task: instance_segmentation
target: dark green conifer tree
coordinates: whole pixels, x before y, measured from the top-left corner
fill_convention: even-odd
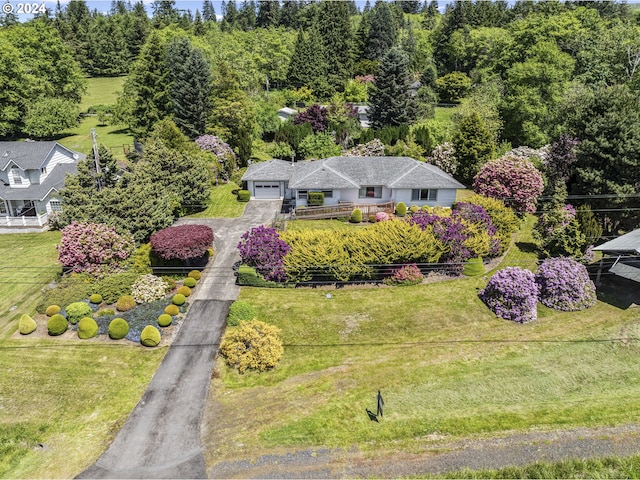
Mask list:
[[[217,20],[215,10],[211,0],[204,0],[203,5],[203,10],[202,15],[204,22],[216,22]]]
[[[369,24],[369,30],[365,50],[365,57],[371,60],[379,60],[395,44],[398,34],[398,30],[396,26],[389,6],[386,2],[381,1],[376,3],[368,18]]]
[[[452,141],[455,151],[455,156],[459,163],[456,175],[456,178],[464,184],[471,185],[474,177],[485,163],[491,159],[495,151],[495,145],[491,133],[484,124],[478,113],[474,111],[469,115],[460,121],[454,134]]]
[[[317,20],[318,29],[323,43],[325,60],[327,67],[327,81],[334,88],[341,90],[353,71],[353,61],[354,39],[349,12],[349,6],[344,2],[337,2],[325,0],[320,3]]]
[[[322,46],[317,29],[313,28],[308,32],[299,31],[295,47],[294,52],[291,58],[287,75],[287,83],[291,86],[297,88],[305,85],[310,86],[316,81],[323,78],[326,74],[326,68],[325,59]]]
[[[258,0],[258,12],[256,21],[256,25],[263,28],[274,27],[278,26],[279,22],[280,6],[278,1],[266,0]]]

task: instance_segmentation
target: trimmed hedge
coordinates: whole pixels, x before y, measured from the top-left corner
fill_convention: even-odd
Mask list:
[[[46,312],[45,312],[48,317],[50,317],[60,312],[61,311],[61,307],[57,305],[54,304],[47,307]]]
[[[116,340],[122,339],[128,334],[129,330],[129,325],[125,319],[119,317],[113,319],[110,323],[108,329],[108,333],[110,338]]]
[[[174,295],[172,299],[173,304],[179,306],[183,305],[186,301],[186,297],[184,294],[178,293],[179,294]]]
[[[481,257],[475,257],[467,260],[463,269],[462,274],[466,276],[477,276],[483,274],[485,270],[483,262]]]
[[[68,322],[74,325],[76,324],[84,317],[93,315],[93,310],[87,303],[83,302],[74,302],[67,306],[65,309]]]
[[[122,295],[118,300],[116,304],[116,309],[121,312],[129,311],[129,310],[133,309],[136,305],[135,299],[130,295]]]
[[[350,222],[353,223],[361,223],[362,221],[362,212],[361,210],[356,208],[352,212],[350,218]]]
[[[238,191],[237,200],[240,202],[249,202],[250,200],[250,191],[246,190],[240,190]]]
[[[95,314],[96,317],[111,316],[113,316],[115,313],[116,312],[112,309],[102,309],[98,311]]]
[[[110,304],[116,303],[121,296],[131,294],[131,286],[135,283],[139,276],[139,274],[132,272],[127,272],[110,275],[101,280],[94,285],[94,290],[100,292],[105,303]]]
[[[399,202],[396,206],[395,210],[395,214],[400,217],[404,217],[407,213],[407,207],[405,203],[403,202]]]
[[[245,286],[265,287],[276,288],[282,287],[282,285],[272,281],[265,280],[263,276],[258,273],[254,267],[249,266],[245,265],[241,265],[238,270],[237,281],[238,285]]]
[[[79,339],[86,339],[95,337],[98,333],[99,329],[98,325],[94,319],[90,317],[84,317],[79,321],[77,331]]]
[[[167,227],[153,234],[150,238],[153,253],[161,259],[166,261],[177,260],[184,261],[201,258],[206,254],[208,248],[213,244],[214,238],[213,230],[209,226],[200,224],[186,224],[175,226]]]
[[[161,334],[159,330],[155,327],[151,325],[148,325],[142,330],[140,340],[142,345],[149,347],[154,347],[160,344],[161,338]]]
[[[68,328],[69,323],[66,318],[59,314],[55,314],[49,319],[47,324],[48,334],[51,336],[57,336],[63,334]]]
[[[170,304],[169,306],[168,304],[164,310],[164,313],[173,316],[175,316],[179,314],[179,308],[178,306],[174,304]]]
[[[165,327],[170,326],[173,320],[171,315],[165,313],[163,314],[162,314],[158,317],[157,322],[160,327]]]
[[[176,293],[184,295],[185,297],[189,297],[191,294],[191,290],[188,286],[184,286],[184,285],[178,288]]]
[[[24,314],[20,317],[19,326],[19,330],[21,335],[27,335],[34,332],[37,328],[37,324],[33,318],[28,315]]]
[[[101,295],[99,294],[92,294],[89,298],[90,303],[98,305],[101,303],[102,303],[103,299]]]
[[[322,192],[309,192],[308,195],[308,206],[323,206],[324,204],[324,193]]]
[[[184,279],[183,284],[185,286],[191,288],[195,287],[197,282],[195,281],[197,280],[192,277],[188,277]]]
[[[232,326],[238,326],[241,321],[248,321],[254,319],[256,316],[256,311],[254,307],[249,303],[244,301],[235,301],[230,307],[227,319],[227,325]]]
[[[193,270],[189,272],[188,277],[193,278],[197,281],[200,280],[201,276],[201,272],[197,270]]]

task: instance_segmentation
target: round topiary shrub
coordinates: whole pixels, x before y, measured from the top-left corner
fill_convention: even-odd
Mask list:
[[[34,332],[37,328],[37,324],[33,318],[28,315],[23,314],[19,321],[19,332],[23,335],[27,335]]]
[[[98,305],[98,304],[102,303],[103,299],[101,295],[99,294],[92,294],[89,299],[90,303]]]
[[[141,332],[140,341],[142,345],[150,347],[154,347],[160,344],[161,338],[161,334],[159,330],[155,327],[151,325],[147,325]]]
[[[371,223],[376,223],[376,216],[374,215],[369,215],[368,218],[368,222]]]
[[[168,314],[169,315],[174,316],[179,314],[179,308],[177,305],[171,304],[165,308],[164,313]]]
[[[115,318],[110,322],[108,330],[109,337],[112,339],[117,340],[124,338],[128,334],[129,330],[129,326],[126,320],[119,317]]]
[[[118,300],[116,304],[116,309],[121,312],[129,311],[136,306],[136,302],[132,295],[122,295]]]
[[[177,294],[181,294],[185,296],[185,297],[189,297],[191,294],[191,290],[188,286],[184,286],[184,285],[177,289]]]
[[[483,261],[481,257],[474,257],[466,260],[465,265],[461,273],[466,276],[475,276],[480,275],[484,273],[484,266]]]
[[[184,279],[183,284],[185,286],[192,288],[196,286],[196,279],[192,277],[188,277]]]
[[[524,323],[537,319],[538,288],[535,282],[534,275],[531,271],[517,267],[507,267],[493,275],[484,289],[479,292],[478,296],[496,316],[508,320]]]
[[[350,222],[353,223],[361,223],[362,221],[362,212],[361,210],[357,208],[353,210],[350,218]]]
[[[48,317],[50,317],[60,312],[61,311],[61,307],[57,305],[49,305],[51,306],[47,307],[46,312],[45,312]]]
[[[230,307],[227,319],[227,325],[234,326],[238,326],[241,321],[248,321],[254,319],[256,316],[256,312],[254,307],[250,303],[243,301],[235,301]]]
[[[403,202],[399,202],[396,206],[395,210],[395,214],[399,217],[403,217],[406,215],[407,211],[407,207],[405,203]]]
[[[171,325],[172,321],[173,320],[171,315],[165,313],[163,314],[162,314],[158,317],[157,322],[160,327],[166,327],[170,325]]]
[[[585,309],[595,305],[597,299],[595,286],[591,279],[585,266],[570,258],[559,257],[557,258],[549,258],[543,261],[535,275],[535,281],[538,286],[540,302],[547,307],[562,311],[576,311]]]
[[[248,202],[250,199],[250,191],[246,190],[240,190],[238,191],[237,200],[240,202]]]
[[[54,314],[48,321],[47,326],[48,334],[52,336],[57,336],[63,334],[68,328],[69,323],[66,318],[59,314]]]
[[[238,327],[227,330],[220,346],[220,353],[230,367],[237,368],[240,373],[244,373],[248,369],[263,371],[275,367],[281,358],[284,351],[280,334],[280,330],[276,327],[260,321],[254,320],[248,322],[244,322]]]
[[[89,317],[84,317],[79,321],[77,331],[79,339],[86,339],[95,337],[98,334],[99,328],[96,322],[93,318]]]
[[[174,295],[172,299],[173,304],[179,306],[183,305],[186,301],[186,298],[184,294],[183,294],[177,293],[179,294]]]
[[[197,281],[198,280],[200,280],[201,276],[201,272],[197,270],[193,270],[189,272],[188,277],[193,278]]]
[[[67,306],[65,309],[68,322],[74,325],[78,323],[82,318],[93,315],[93,311],[91,307],[87,303],[83,302],[74,302]]]
[[[411,205],[413,206],[409,207],[409,211],[412,213],[415,213],[419,211],[420,209],[420,207],[416,205]]]

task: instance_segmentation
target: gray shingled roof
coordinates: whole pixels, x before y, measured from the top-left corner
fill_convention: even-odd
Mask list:
[[[40,141],[36,142],[0,142],[0,170],[4,170],[11,161],[24,170],[31,169],[40,169],[53,149],[59,144],[53,141]]]
[[[64,185],[64,180],[67,173],[77,173],[77,163],[63,163],[57,165],[45,179],[42,184],[32,184],[27,188],[12,188],[0,183],[0,198],[7,200],[43,200],[52,189],[59,191]]]
[[[640,228],[628,233],[596,247],[594,247],[594,250],[599,251],[617,253],[625,253],[640,254]]]
[[[467,188],[435,165],[423,163],[409,157],[332,157],[322,160],[308,161],[295,163],[292,168],[290,163],[278,159],[251,165],[242,180],[289,181],[289,187],[296,189],[335,189],[358,188],[362,186],[385,186],[389,188],[435,188],[462,189]]]

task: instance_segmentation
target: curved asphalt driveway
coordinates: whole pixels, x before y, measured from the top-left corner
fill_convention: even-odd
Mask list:
[[[182,219],[179,224],[189,223],[206,224],[213,228],[215,237],[215,260],[205,271],[197,291],[191,298],[191,305],[176,338],[169,349],[143,396],[108,449],[95,463],[76,478],[207,478],[200,442],[200,422],[210,382],[211,371],[231,302],[236,299],[239,291],[232,268],[233,264],[240,259],[236,247],[241,235],[250,228],[269,222],[280,210],[280,201],[253,201],[248,204],[242,217],[234,219]]]

